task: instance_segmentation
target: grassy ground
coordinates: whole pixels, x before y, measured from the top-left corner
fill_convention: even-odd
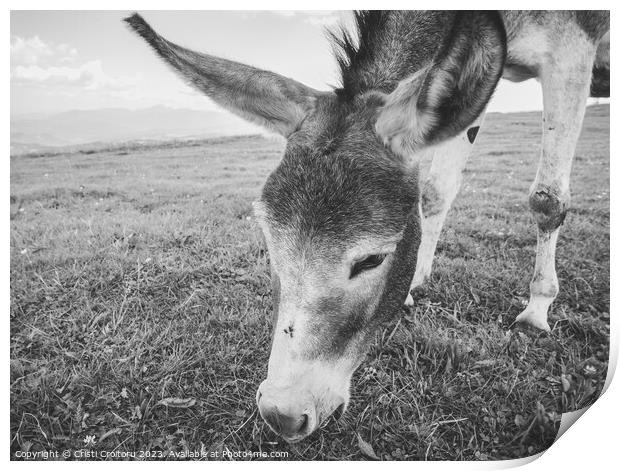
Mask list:
[[[369,443],[381,459],[502,459],[526,456],[547,448],[555,438],[561,412],[582,407],[596,400],[606,376],[609,333],[609,107],[590,108],[575,160],[572,185],[573,207],[560,236],[557,267],[562,291],[550,313],[551,335],[507,329],[527,300],[536,240],[533,221],[527,209],[527,192],[535,173],[540,134],[538,113],[488,117],[440,243],[431,282],[416,294],[417,304],[379,332],[366,361],[354,377],[351,408],[339,422],[331,421],[306,441],[291,447],[272,434],[259,418],[254,401],[256,388],[266,373],[270,328],[270,293],[266,249],[251,215],[251,202],[280,156],[281,144],[255,137],[163,146],[104,149],[79,153],[15,158],[11,159],[11,451],[80,448],[86,435],[95,435],[94,450],[159,451],[288,451],[290,459],[363,459],[357,436]]]

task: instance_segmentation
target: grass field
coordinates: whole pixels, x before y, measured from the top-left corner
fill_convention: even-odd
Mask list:
[[[504,459],[527,456],[547,448],[555,438],[562,412],[587,406],[597,398],[606,378],[609,335],[609,106],[595,106],[588,111],[573,168],[572,207],[560,237],[557,260],[561,292],[550,313],[551,335],[508,328],[527,300],[536,242],[534,223],[527,206],[527,192],[535,174],[540,138],[539,113],[488,116],[438,248],[432,280],[415,294],[417,307],[403,311],[377,334],[366,361],[354,376],[351,407],[339,422],[331,421],[306,441],[290,447],[270,432],[256,411],[255,391],[266,374],[271,319],[268,256],[250,208],[265,178],[280,159],[282,144],[256,137],[150,146],[122,146],[64,154],[11,158],[11,452],[81,448],[87,435],[97,437],[92,450],[143,451],[287,451],[289,459],[364,459],[357,436],[370,444],[381,459]]]

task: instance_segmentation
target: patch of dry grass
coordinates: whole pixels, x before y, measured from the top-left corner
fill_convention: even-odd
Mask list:
[[[86,435],[96,435],[95,449],[139,451],[230,450],[288,451],[290,459],[362,459],[357,434],[383,459],[500,459],[525,456],[545,449],[553,442],[562,412],[582,407],[596,400],[606,377],[609,333],[609,107],[590,108],[575,160],[572,185],[573,208],[561,233],[557,266],[562,291],[551,312],[552,335],[507,330],[527,299],[536,243],[533,222],[527,208],[527,190],[534,177],[540,136],[537,114],[489,115],[439,245],[432,282],[416,293],[417,303],[379,331],[367,359],[354,377],[351,407],[339,422],[331,421],[306,441],[291,447],[272,434],[259,418],[254,401],[255,390],[266,373],[271,320],[267,254],[259,232],[251,217],[251,202],[280,156],[281,145],[258,137],[176,145],[102,149],[93,152],[12,158],[11,169],[11,451],[80,448]],[[186,399],[175,407],[166,398]]]

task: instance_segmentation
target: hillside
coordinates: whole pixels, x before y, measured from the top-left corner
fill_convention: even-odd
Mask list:
[[[188,449],[220,453],[224,450],[287,453],[289,459],[364,459],[358,436],[367,441],[382,460],[481,460],[526,457],[548,448],[555,439],[563,412],[584,408],[597,399],[608,375],[610,305],[609,106],[589,107],[573,164],[570,209],[560,234],[556,263],[561,292],[550,310],[551,334],[511,329],[512,322],[527,302],[536,249],[536,226],[528,207],[528,191],[536,172],[540,146],[540,113],[489,114],[481,132],[439,242],[430,281],[415,293],[415,306],[394,312],[395,318],[377,330],[365,361],[353,377],[351,405],[338,422],[331,420],[305,442],[290,446],[273,434],[260,417],[255,404],[256,390],[266,374],[272,328],[272,298],[267,248],[251,209],[266,178],[281,159],[282,143],[256,136],[90,148],[79,152],[12,157],[11,161],[10,324],[10,446],[13,457],[19,451],[83,449],[86,435],[97,439],[90,451],[146,452],[169,458]],[[180,400],[184,407],[168,407],[170,401]]]

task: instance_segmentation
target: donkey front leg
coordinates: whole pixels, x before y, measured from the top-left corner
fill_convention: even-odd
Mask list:
[[[484,111],[478,119],[464,132],[449,141],[434,148],[432,161],[428,176],[421,188],[421,220],[422,236],[418,254],[415,273],[410,290],[424,283],[430,275],[436,246],[446,217],[452,203],[458,192],[462,179],[462,173],[472,149],[478,132],[484,118]],[[413,305],[413,298],[408,295],[405,305]]]
[[[586,101],[589,93],[593,63],[596,46],[578,30],[571,38],[566,38],[554,53],[546,58],[540,69],[540,77],[543,93],[543,126],[542,151],[535,180],[530,190],[529,205],[537,224],[538,230],[535,270],[530,286],[530,300],[525,310],[517,316],[516,321],[526,323],[546,331],[550,330],[547,319],[549,307],[557,295],[559,287],[555,269],[555,250],[560,226],[564,220],[569,203],[569,181],[572,162],[585,111]]]

